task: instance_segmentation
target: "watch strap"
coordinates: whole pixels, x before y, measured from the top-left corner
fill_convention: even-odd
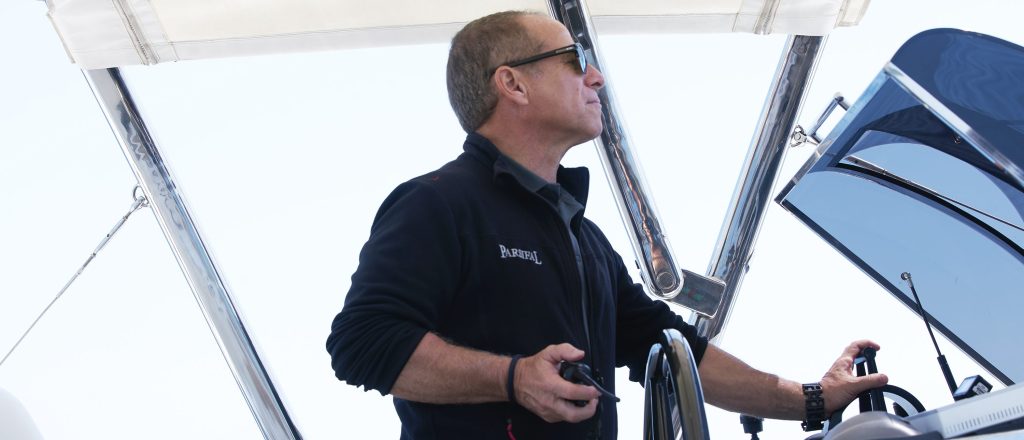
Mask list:
[[[801,426],[805,432],[821,430],[824,427],[823,422],[825,419],[825,403],[822,394],[822,388],[820,383],[802,384],[802,391],[804,396],[806,416]]]

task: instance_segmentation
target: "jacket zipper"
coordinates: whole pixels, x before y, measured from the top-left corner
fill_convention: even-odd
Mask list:
[[[591,339],[590,312],[589,289],[587,289],[586,275],[582,253],[578,238],[573,234],[571,227],[571,220],[567,223],[561,217],[557,208],[553,206],[539,194],[530,191],[517,184],[518,187],[533,195],[550,210],[561,227],[563,241],[568,241],[572,251],[572,263],[575,268],[580,304],[580,309],[583,322],[583,328],[586,341],[585,361],[589,358],[592,362],[587,362],[591,367],[596,379],[603,384],[600,370],[595,366],[596,358]],[[587,437],[600,439],[601,415],[601,405],[597,407],[595,429]],[[513,440],[511,429],[511,419],[509,419],[508,431],[509,437]]]
[[[592,339],[591,341],[590,310],[589,291],[586,285],[586,274],[582,254],[582,250],[578,242],[578,238],[574,236],[571,230],[571,226],[563,221],[556,210],[555,215],[561,226],[563,238],[572,250],[571,254],[572,267],[575,267],[576,280],[575,285],[577,286],[578,298],[580,302],[580,310],[583,323],[583,329],[587,347],[585,357],[592,360],[588,363],[593,365],[594,356]],[[553,211],[555,209],[549,205],[548,205]]]
[[[560,227],[563,237],[563,241],[567,241],[572,250],[572,267],[575,267],[577,290],[579,293],[578,297],[580,301],[580,309],[583,322],[583,328],[586,341],[585,359],[589,358],[593,361],[589,363],[592,368],[597,368],[592,365],[595,358],[593,351],[593,345],[591,341],[590,314],[588,304],[589,291],[586,287],[586,277],[582,253],[578,240],[573,234],[571,228],[571,224],[564,221],[556,208],[539,194],[530,191],[517,184],[518,187],[529,193],[549,209],[554,216]]]

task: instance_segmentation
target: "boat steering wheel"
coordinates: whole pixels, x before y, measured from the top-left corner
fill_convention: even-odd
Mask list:
[[[684,440],[709,440],[708,426],[704,406],[704,398],[696,363],[688,342],[676,329],[665,329],[661,334],[658,342],[652,345],[648,358],[645,386],[645,440],[667,440],[680,438]]]

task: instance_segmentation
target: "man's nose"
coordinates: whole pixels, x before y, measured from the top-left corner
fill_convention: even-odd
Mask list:
[[[585,77],[585,84],[589,87],[598,90],[604,86],[605,79],[603,75],[595,66],[591,65],[592,66],[588,66],[587,71]]]

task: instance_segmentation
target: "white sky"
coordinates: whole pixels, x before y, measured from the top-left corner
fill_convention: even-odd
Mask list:
[[[399,182],[439,166],[459,153],[463,136],[448,107],[443,78],[446,46],[421,46],[195,62],[125,69],[127,78],[238,303],[296,423],[307,438],[397,438],[399,429],[389,399],[335,381],[323,346],[333,316],[339,310],[372,216],[383,197]],[[47,438],[250,438],[260,436],[150,211],[137,212],[0,371],[0,386],[21,399]],[[39,1],[19,0],[0,4],[0,189],[0,352],[4,354],[130,205],[134,178],[78,69],[69,63]],[[742,35],[604,37],[600,42],[607,70],[680,262],[689,270],[704,272],[785,38]],[[950,402],[923,326],[910,312],[784,210],[771,206],[723,346],[755,366],[802,382],[817,380],[848,341],[867,337],[882,343],[879,368],[931,408]],[[874,1],[860,27],[838,30],[831,36],[800,122],[807,126],[837,90],[855,100],[903,41],[923,29],[952,26],[1024,43],[1024,2],[994,1]],[[592,146],[582,145],[571,152],[565,163],[591,167],[593,182],[588,212],[628,260],[632,254]],[[619,374],[621,438],[638,438],[642,427],[642,390]],[[711,410],[711,434],[717,438],[743,438],[737,415]],[[939,341],[958,379],[981,371],[950,344]],[[768,422],[762,438],[804,438],[797,422]],[[807,146],[789,153],[780,181],[788,180],[812,151]]]

